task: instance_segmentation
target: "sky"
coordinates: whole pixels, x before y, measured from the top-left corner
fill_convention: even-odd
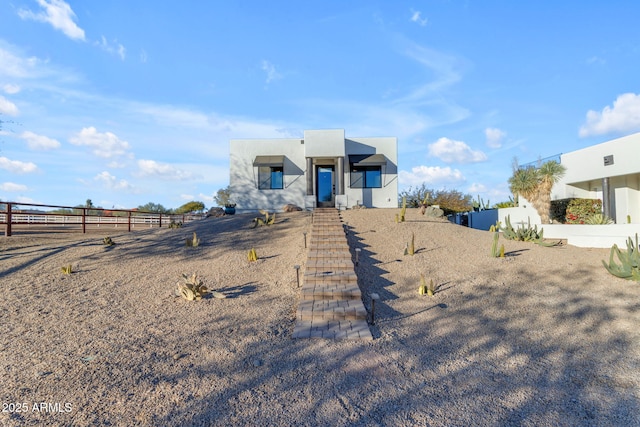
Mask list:
[[[640,33],[637,29],[640,1],[558,1],[515,2],[510,0],[352,1],[157,1],[0,0],[0,200],[75,207],[90,198],[95,206],[130,209],[150,202],[174,209],[193,199],[214,207],[213,194],[229,184],[229,140],[236,138],[300,138],[307,129],[344,129],[347,137],[398,137],[399,189],[425,185],[429,188],[457,190],[493,203],[509,200],[508,182],[514,160],[522,164],[569,152],[640,131]]]

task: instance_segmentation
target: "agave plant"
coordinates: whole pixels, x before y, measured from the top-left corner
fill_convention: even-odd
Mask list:
[[[269,212],[265,210],[259,210],[260,213],[264,215],[264,218],[256,217],[254,220],[254,228],[258,226],[266,225],[268,226],[274,224],[276,218],[275,213],[271,214],[269,214]]]
[[[203,282],[199,279],[195,273],[190,276],[183,274],[184,283],[177,282],[176,295],[181,296],[187,300],[191,301],[196,300],[200,300],[203,296],[209,292],[207,288],[203,284]]]
[[[615,222],[611,218],[601,213],[597,213],[591,215],[584,220],[585,224],[596,225],[603,225],[612,224]]]
[[[611,249],[608,265],[603,259],[602,262],[604,266],[612,275],[629,280],[638,281],[640,282],[640,248],[638,244],[638,233],[635,236],[635,244],[630,236],[626,242],[627,250],[622,252],[615,243]],[[620,264],[617,264],[614,260],[614,254],[616,255]]]

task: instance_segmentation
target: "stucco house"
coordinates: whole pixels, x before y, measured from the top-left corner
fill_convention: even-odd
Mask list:
[[[577,198],[590,198],[602,200],[604,213],[618,224],[625,224],[629,215],[632,223],[640,223],[640,133],[634,134],[561,155],[561,164],[567,168],[564,176],[553,188],[552,199]]]
[[[285,204],[293,204],[306,209],[317,207],[333,207],[344,209],[357,205],[369,207],[397,207],[398,194],[397,159],[397,137],[345,137],[344,129],[325,130],[305,130],[303,138],[263,139],[234,139],[230,141],[230,185],[231,197],[238,211],[254,211],[259,209],[280,210]]]

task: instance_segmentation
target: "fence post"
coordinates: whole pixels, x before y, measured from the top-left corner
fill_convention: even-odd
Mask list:
[[[159,228],[162,228],[162,213],[160,213],[159,216]]]
[[[131,232],[131,211],[128,211],[128,231]]]
[[[83,208],[82,211],[82,232],[85,233],[86,233],[86,208]]]
[[[5,229],[5,236],[11,236],[12,232],[11,228],[12,222],[12,215],[11,213],[12,209],[12,205],[11,203],[7,203],[6,221],[7,221]]]

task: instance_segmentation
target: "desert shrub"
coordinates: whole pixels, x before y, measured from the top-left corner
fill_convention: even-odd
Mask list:
[[[433,204],[431,196],[435,192],[431,189],[427,188],[424,183],[419,187],[415,188],[411,187],[399,193],[399,206],[404,197],[406,201],[406,206],[410,208],[416,208],[421,206],[426,199],[428,206]]]
[[[473,208],[471,195],[465,194],[457,190],[437,190],[429,189],[423,184],[419,187],[414,188],[410,187],[399,194],[399,205],[402,203],[403,197],[406,201],[406,206],[416,208],[421,206],[426,199],[426,205],[438,205],[444,211],[444,215],[471,211]]]
[[[471,196],[467,194],[466,195],[457,190],[438,190],[433,195],[432,205],[438,205],[443,210],[445,215],[464,212],[472,211]]]
[[[598,199],[572,199],[567,205],[565,217],[565,222],[571,224],[584,224],[587,219],[595,214],[602,212],[602,201]]]

